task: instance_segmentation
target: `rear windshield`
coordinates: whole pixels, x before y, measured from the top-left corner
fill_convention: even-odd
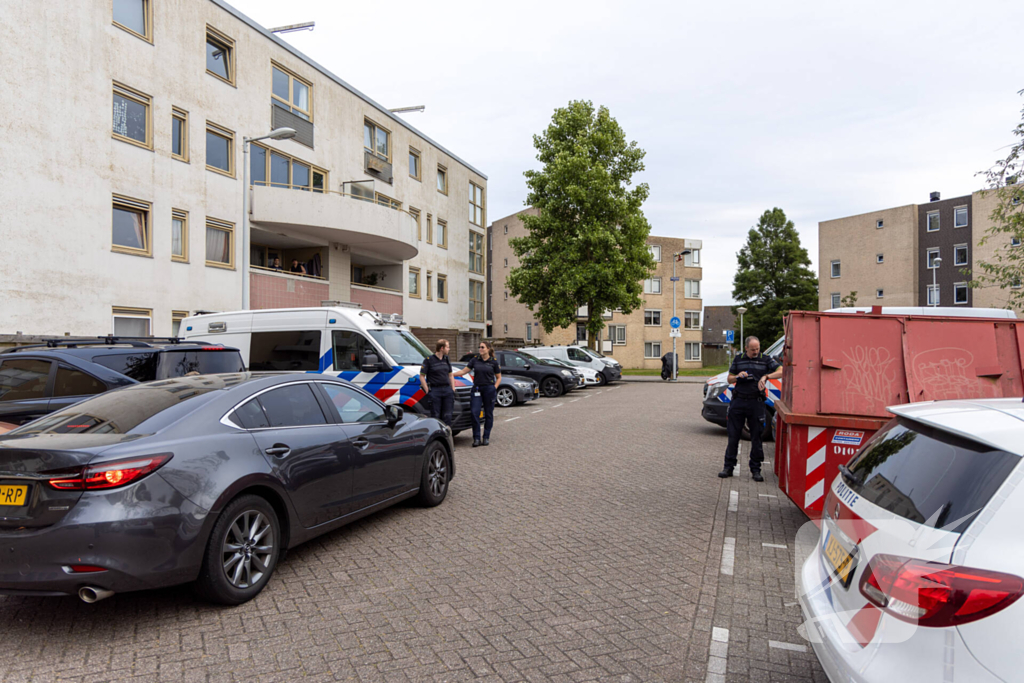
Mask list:
[[[867,500],[891,512],[918,523],[951,531],[963,531],[978,512],[983,508],[1020,460],[1019,456],[931,429],[899,418],[875,435],[865,448],[848,466],[857,481],[843,480],[856,492]]]
[[[155,351],[97,355],[92,358],[93,362],[125,375],[137,381],[142,382],[181,377],[193,374],[214,374],[243,372],[244,368],[240,354],[234,349],[217,350],[203,349]]]

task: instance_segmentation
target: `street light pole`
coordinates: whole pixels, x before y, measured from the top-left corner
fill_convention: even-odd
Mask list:
[[[932,301],[928,305],[935,307],[939,305],[939,298],[936,280],[936,275],[937,271],[940,266],[942,261],[941,257],[936,257],[933,261],[933,275],[932,292],[933,296],[931,297]]]
[[[742,306],[737,308],[737,312],[739,312],[741,316],[741,329],[740,346],[741,352],[745,350],[744,323],[744,315],[748,308]]]
[[[250,249],[249,244],[249,195],[250,191],[249,184],[249,143],[265,139],[283,140],[295,137],[296,131],[291,128],[284,127],[273,130],[267,135],[256,137],[243,137],[243,210],[241,243],[242,253],[242,310],[248,310],[250,301],[249,268]]]
[[[673,260],[672,286],[673,290],[673,318],[677,316],[676,309],[676,287],[677,283],[676,270],[676,264],[678,260],[679,253],[673,253]],[[672,336],[672,348],[673,358],[672,379],[673,383],[677,381],[677,370],[678,366],[677,353],[677,337]]]

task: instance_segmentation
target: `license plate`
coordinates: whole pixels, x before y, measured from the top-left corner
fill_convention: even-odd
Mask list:
[[[826,538],[823,551],[824,556],[831,566],[834,574],[844,588],[848,588],[856,568],[856,561],[855,556],[847,552],[842,546],[836,538],[829,533]]]
[[[534,391],[534,395],[535,397],[539,395],[539,389],[535,387]]]
[[[0,506],[10,506],[17,507],[24,506],[27,501],[27,496],[28,486],[24,485],[0,485]]]

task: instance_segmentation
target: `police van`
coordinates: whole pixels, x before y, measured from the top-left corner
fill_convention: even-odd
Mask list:
[[[180,337],[184,339],[202,339],[237,348],[249,371],[280,371],[331,374],[358,386],[385,403],[398,405],[414,413],[429,414],[429,405],[419,382],[420,364],[432,353],[412,333],[400,315],[376,313],[345,302],[332,302],[328,307],[250,310],[198,315],[186,318],[181,322]],[[472,383],[467,377],[456,377],[456,397],[452,428],[453,435],[471,427],[470,394]]]

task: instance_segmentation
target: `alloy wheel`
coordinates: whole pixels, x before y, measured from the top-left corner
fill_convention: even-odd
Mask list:
[[[435,496],[439,496],[443,493],[447,483],[447,460],[443,447],[435,447],[432,451],[429,456],[427,475],[427,481],[431,494]]]
[[[509,407],[513,405],[515,401],[515,397],[513,391],[506,387],[498,388],[496,399],[499,406],[504,407]]]
[[[240,513],[229,527],[223,543],[222,552],[223,569],[230,584],[237,589],[247,589],[258,583],[269,569],[275,543],[273,528],[269,519],[261,512],[249,509]]]
[[[546,397],[553,398],[559,396],[562,391],[562,387],[561,382],[556,378],[550,377],[545,379],[542,386],[542,389]]]

